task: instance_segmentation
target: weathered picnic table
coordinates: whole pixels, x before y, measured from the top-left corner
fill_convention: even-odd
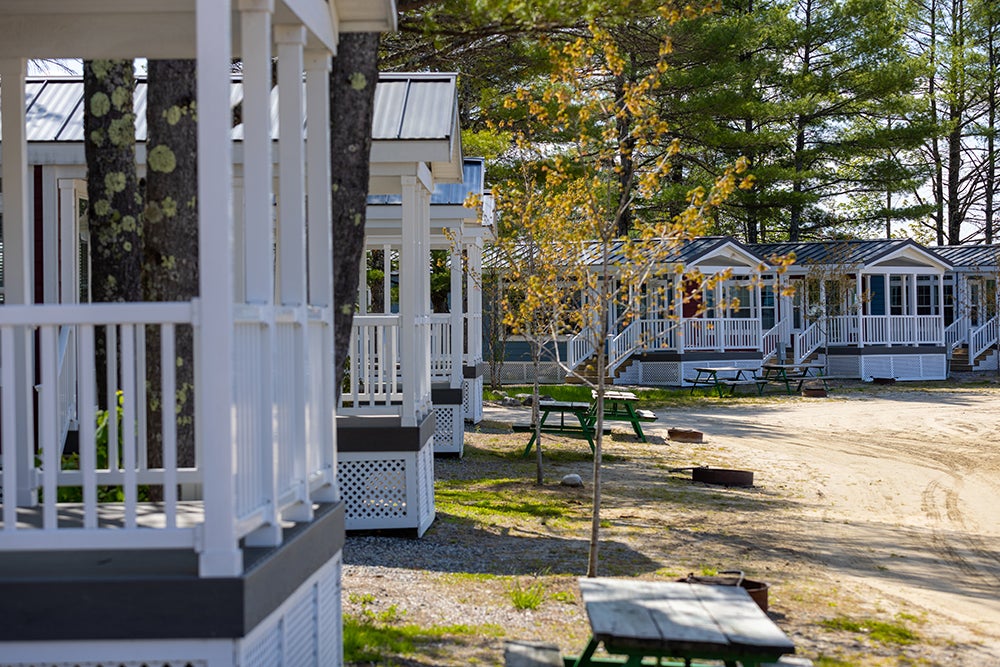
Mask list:
[[[722,660],[726,665],[750,667],[778,661],[783,654],[794,653],[794,644],[768,617],[742,588],[712,585],[595,578],[580,578],[579,585],[593,635],[583,653],[575,659],[567,658],[566,663],[577,667],[614,664],[627,667],[638,667],[644,658],[679,658],[689,665],[691,660]],[[609,654],[626,657],[626,661],[595,658],[594,652],[602,642]]]
[[[716,389],[720,398],[724,396],[725,390],[728,389],[730,395],[734,395],[737,386],[751,386],[756,388],[758,395],[762,394],[767,383],[767,379],[754,377],[753,369],[730,366],[722,367],[695,367],[696,377],[686,379],[691,385],[691,394],[699,386],[708,386]]]
[[[542,432],[584,434],[593,452],[595,448],[593,438],[595,427],[591,420],[591,404],[586,402],[552,401],[539,401],[539,421]],[[537,435],[532,424],[523,426],[515,426],[516,430],[524,430],[531,429],[532,434],[522,456],[528,457]],[[555,413],[559,413],[559,425],[547,423],[550,416]],[[565,422],[567,414],[576,418],[577,424]]]
[[[606,391],[604,395],[604,420],[628,421],[632,426],[634,432],[641,442],[647,442],[641,426],[641,421],[656,421],[656,416],[652,412],[636,409],[638,398],[633,392],[619,391]],[[596,425],[597,405],[597,392],[592,390],[593,401],[591,405],[590,418]]]
[[[760,379],[770,383],[785,385],[787,395],[791,395],[793,384],[796,392],[801,391],[803,383],[807,380],[812,378],[819,379],[823,368],[823,364],[802,363],[804,364],[763,364]]]

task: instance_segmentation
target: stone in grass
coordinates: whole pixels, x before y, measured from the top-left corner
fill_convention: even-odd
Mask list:
[[[580,475],[575,473],[573,474],[568,474],[563,477],[560,483],[561,485],[571,487],[583,487],[583,481]]]
[[[506,407],[519,407],[523,404],[518,399],[510,397],[505,397],[500,401],[500,405]]]

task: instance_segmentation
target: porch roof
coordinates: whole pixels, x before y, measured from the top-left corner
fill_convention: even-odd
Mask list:
[[[393,73],[380,75],[376,90],[372,133],[373,137],[372,162],[428,162],[437,182],[462,183],[463,167],[455,74]],[[46,144],[80,144],[80,149],[68,164],[83,164],[83,82],[80,76],[55,75],[28,78],[26,84],[26,138],[29,143]],[[147,80],[138,76],[134,93],[136,140],[143,143],[146,139]],[[233,77],[229,106],[235,110],[243,101],[243,85],[239,77]],[[271,118],[272,138],[277,140],[278,124],[278,89],[274,87],[271,97]],[[233,140],[243,140],[243,124],[237,122],[231,131]]]
[[[868,268],[895,258],[907,257],[906,262],[914,266],[925,266],[938,267],[945,271],[952,265],[947,259],[931,251],[910,239],[883,239],[875,240],[853,239],[809,242],[757,244],[749,246],[762,257],[795,255],[795,265],[836,265]]]
[[[969,270],[988,270],[995,271],[1000,265],[1000,245],[996,244],[990,245],[976,245],[937,246],[932,248],[935,253],[950,262],[954,267]]]
[[[677,264],[692,267],[705,263],[716,265],[752,268],[764,263],[761,255],[731,237],[717,236],[708,236],[689,239],[658,239],[649,243],[649,253],[655,255],[662,264]],[[583,261],[592,266],[601,266],[603,253],[599,242],[593,242],[583,250]],[[619,240],[613,243],[609,250],[609,259],[613,265],[626,261],[624,246],[635,241]]]

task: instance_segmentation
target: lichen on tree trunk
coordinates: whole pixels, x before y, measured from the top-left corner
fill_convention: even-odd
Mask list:
[[[145,301],[188,301],[198,295],[199,270],[198,259],[196,65],[194,60],[150,60],[148,64],[147,147],[146,204],[144,214],[144,257],[142,279]],[[161,369],[159,328],[150,327],[147,333],[147,417],[149,425],[148,457],[151,465],[162,464],[161,404],[161,370],[176,372],[177,446],[178,463],[182,466],[194,466],[194,376],[193,333],[189,326],[177,329],[174,369]]]
[[[332,212],[335,315],[334,319],[336,388],[339,396],[343,378],[359,284],[359,273],[364,249],[365,215],[370,169],[371,128],[374,103],[374,92],[378,77],[378,50],[380,37],[378,33],[349,33],[341,35],[337,54],[333,61],[330,83]]]
[[[91,291],[93,300],[99,302],[133,302],[142,300],[142,292],[140,283],[142,226],[141,217],[142,201],[137,182],[135,155],[135,117],[133,107],[134,76],[132,60],[84,60],[83,73],[84,95],[84,137],[89,207],[88,215],[91,240]],[[107,366],[104,328],[97,330],[96,362],[99,406],[106,407],[107,378],[103,370]]]

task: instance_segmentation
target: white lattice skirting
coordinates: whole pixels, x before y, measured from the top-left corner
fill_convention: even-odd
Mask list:
[[[0,667],[271,667],[278,665],[309,667],[339,667],[343,662],[341,606],[341,555],[337,555],[318,570],[283,603],[243,639],[154,640],[9,642],[1,646]]]
[[[463,407],[459,405],[435,405],[434,410],[435,416],[434,453],[461,456],[464,450],[464,428]]]
[[[476,378],[463,380],[463,416],[465,421],[477,424],[481,422],[483,418],[483,402],[484,378],[481,376]]]
[[[533,382],[535,373],[533,364],[529,362],[516,362],[508,361],[503,363],[499,371],[500,379],[500,384],[528,384]],[[539,367],[539,381],[545,384],[554,384],[561,383],[565,380],[566,372],[555,362],[542,362]]]
[[[904,381],[911,380],[946,380],[947,363],[944,353],[937,354],[886,354],[855,356],[847,355],[830,355],[828,363],[831,375],[838,375],[866,380],[876,377],[893,378]]]
[[[341,452],[338,456],[338,476],[346,511],[345,526],[347,530],[414,529],[421,535],[432,523],[435,515],[434,498],[434,447],[432,438],[417,451],[371,452]]]

